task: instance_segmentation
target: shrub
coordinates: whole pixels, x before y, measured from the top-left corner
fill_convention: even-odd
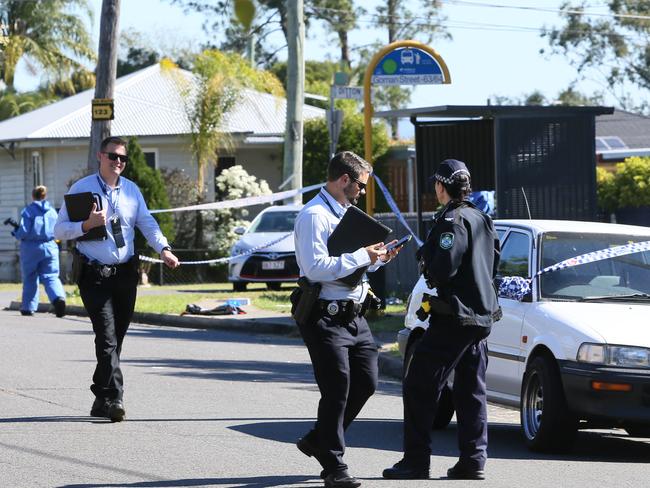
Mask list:
[[[613,174],[601,168],[597,168],[597,189],[599,207],[611,212],[621,208],[646,206],[650,205],[650,158],[631,157],[616,165],[616,170]]]

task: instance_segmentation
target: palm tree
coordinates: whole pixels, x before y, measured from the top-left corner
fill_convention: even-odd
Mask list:
[[[14,77],[17,64],[22,59],[27,62],[28,68],[35,73],[39,67],[47,72],[59,75],[83,68],[82,60],[95,60],[95,54],[91,47],[91,38],[79,13],[85,14],[89,18],[93,17],[87,0],[0,0],[0,22],[4,27],[3,43],[0,49],[0,77],[9,91],[14,91]]]

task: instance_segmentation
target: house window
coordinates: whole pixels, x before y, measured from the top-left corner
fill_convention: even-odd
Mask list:
[[[154,170],[158,168],[158,149],[142,149],[144,155],[145,161],[148,166]]]
[[[31,157],[31,167],[33,179],[33,183],[32,188],[43,184],[43,168],[41,154],[39,151],[33,151]]]

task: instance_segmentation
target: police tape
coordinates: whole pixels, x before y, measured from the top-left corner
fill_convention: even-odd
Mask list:
[[[198,210],[211,210],[239,208],[249,206],[275,202],[275,201],[287,199],[322,187],[324,183],[313,185],[307,187],[264,195],[222,201],[168,209],[162,209],[150,210],[150,213],[176,212]]]
[[[385,197],[386,201],[393,212],[396,216],[399,222],[405,227],[408,232],[414,239],[419,248],[424,244],[410,228],[389,191],[379,177],[375,174],[373,174],[373,178],[374,178]]]
[[[254,247],[242,253],[232,256],[207,260],[191,261],[180,261],[179,264],[188,265],[208,264],[223,263],[246,256],[250,255],[260,250],[264,249],[284,240],[294,233],[290,232],[276,239]],[[146,256],[140,255],[139,260],[154,263],[163,263],[163,260]]]
[[[636,242],[614,247],[587,253],[574,257],[568,259],[547,267],[537,272],[535,276],[538,276],[542,274],[572,267],[580,265],[640,252],[650,250],[650,241],[645,241],[641,242]]]

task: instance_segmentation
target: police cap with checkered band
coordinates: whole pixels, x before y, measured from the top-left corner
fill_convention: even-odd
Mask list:
[[[447,159],[441,162],[432,179],[451,186],[459,186],[462,191],[470,188],[470,182],[471,176],[469,171],[464,162],[454,159]]]

